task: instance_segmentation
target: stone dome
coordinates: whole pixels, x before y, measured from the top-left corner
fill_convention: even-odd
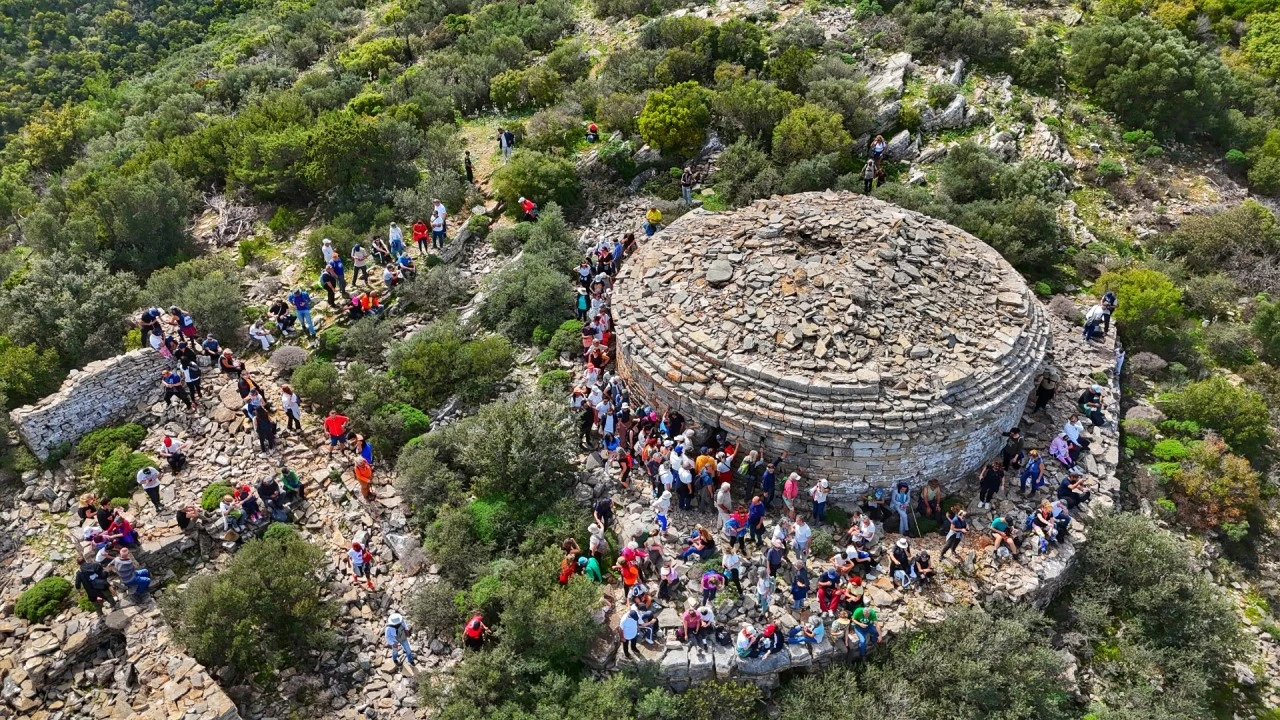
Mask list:
[[[813,477],[829,477],[837,496],[851,496],[873,486],[936,478],[949,486],[977,468],[1004,443],[1000,433],[1018,422],[1050,342],[1046,313],[1020,276],[996,251],[967,233],[935,219],[862,195],[827,191],[772,198],[729,212],[691,211],[645,242],[617,276],[612,302],[618,340],[618,372],[640,399],[678,410],[705,427],[718,428],[774,455],[785,449]]]

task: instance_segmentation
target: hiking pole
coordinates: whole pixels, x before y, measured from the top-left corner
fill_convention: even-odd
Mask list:
[[[916,538],[922,538],[922,532],[919,526],[918,521],[914,509],[914,504],[909,505],[909,510],[911,514],[912,520],[915,525],[916,531]]]

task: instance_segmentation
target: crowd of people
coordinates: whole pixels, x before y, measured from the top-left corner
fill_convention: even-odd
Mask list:
[[[617,625],[624,657],[667,631],[692,644],[717,638],[744,658],[768,656],[786,643],[813,643],[828,638],[861,656],[881,640],[879,614],[866,591],[868,582],[885,575],[898,591],[917,591],[934,585],[940,563],[952,554],[960,562],[962,547],[989,548],[992,563],[1016,562],[1022,552],[1049,553],[1066,538],[1076,508],[1091,497],[1078,463],[1090,440],[1078,416],[1073,415],[1048,449],[1026,448],[1019,428],[1007,430],[1001,454],[979,470],[977,507],[992,518],[986,533],[974,533],[965,504],[946,499],[936,478],[914,488],[907,483],[872,491],[852,514],[846,527],[833,527],[836,552],[829,558],[812,555],[813,526],[827,525],[831,483],[826,479],[806,480],[798,469],[787,468],[789,454],[745,447],[715,428],[695,428],[679,411],[636,404],[614,370],[610,289],[624,257],[635,249],[634,233],[595,243],[574,272],[578,295],[575,310],[583,324],[581,360],[568,402],[578,415],[577,435],[583,449],[596,453],[623,491],[648,495],[653,525],[620,540],[624,547],[611,550],[606,532],[620,532],[609,492],[595,501],[585,549],[573,537],[564,541],[560,581],[565,584],[577,573],[599,583],[620,580],[623,594]],[[754,599],[764,626],[723,627],[716,619],[716,598],[726,586]],[[996,510],[1010,474],[1018,478],[1020,495],[1037,503],[1030,514]],[[1103,425],[1103,388],[1093,385],[1079,399],[1080,412],[1096,426]],[[1057,392],[1057,377],[1048,371],[1035,381],[1033,413],[1046,409]],[[783,634],[765,611],[781,597],[789,604],[797,623]],[[658,610],[678,603],[686,585],[689,589],[679,627],[658,627]],[[921,539],[923,517],[944,539],[936,562]],[[646,235],[653,236],[662,217],[652,207],[644,219]],[[663,541],[672,535],[683,539],[674,549]],[[782,512],[774,512],[780,494]]]

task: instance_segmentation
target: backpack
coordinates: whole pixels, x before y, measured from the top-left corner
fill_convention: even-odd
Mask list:
[[[366,548],[362,550],[361,560],[362,564],[369,565],[372,561],[373,557],[370,551]]]

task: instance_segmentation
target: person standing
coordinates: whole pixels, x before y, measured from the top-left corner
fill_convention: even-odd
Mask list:
[[[443,249],[445,245],[445,219],[438,214],[433,214],[431,218],[431,249]],[[425,248],[422,254],[426,254]]]
[[[384,633],[387,646],[391,648],[391,658],[396,670],[399,671],[404,660],[411,666],[415,665],[414,657],[408,639],[409,630],[401,614],[392,612],[389,617]],[[402,650],[404,657],[400,656]]]
[[[993,460],[984,466],[979,475],[979,508],[990,508],[995,495],[1000,492],[1003,487],[1004,471],[1000,460]]]
[[[312,306],[312,300],[309,294],[302,288],[297,288],[294,292],[289,295],[288,300],[292,304],[299,319],[305,329],[310,336],[314,337],[316,333],[311,314]]]
[[[638,653],[638,647],[639,617],[635,610],[629,610],[622,618],[619,625],[619,631],[622,642],[622,648],[625,655],[628,659],[632,658],[634,652]]]
[[[682,198],[685,205],[692,205],[692,188],[695,182],[696,178],[691,166],[686,166],[681,173],[680,183]]]
[[[1044,409],[1052,400],[1056,393],[1057,385],[1055,378],[1051,372],[1044,372],[1038,380],[1035,392],[1035,404],[1032,412],[1038,412]]]
[[[393,222],[390,225],[388,237],[389,243],[389,249],[393,260],[398,258],[404,253],[405,249],[402,230],[397,223]]]
[[[345,273],[345,267],[340,255],[335,251],[331,256],[327,266],[337,283],[338,289],[343,295],[347,295],[347,291]]]
[[[795,472],[791,472],[784,483],[783,490],[783,501],[790,519],[795,520],[796,518],[795,501],[798,496],[800,475]]]
[[[1020,494],[1027,494],[1027,483],[1030,479],[1030,493],[1035,494],[1045,483],[1043,475],[1043,462],[1037,449],[1031,449],[1028,454],[1028,460],[1026,466],[1020,476]]]
[[[426,255],[428,251],[427,247],[428,227],[424,220],[418,219],[411,228],[412,234],[412,239],[419,250],[421,255]]]
[[[186,389],[184,377],[176,371],[171,369],[160,370],[161,381],[164,392],[164,400],[167,409],[170,405],[172,398],[176,396],[191,412],[195,412],[196,407]]]
[[[498,128],[498,145],[503,157],[504,164],[508,163],[512,155],[514,143],[514,135],[511,131]]]
[[[891,506],[896,510],[899,520],[899,533],[905,536],[910,532],[909,517],[911,497],[909,485],[904,481],[897,484],[895,491],[891,496]]]
[[[827,479],[820,479],[816,485],[809,491],[813,504],[813,516],[817,524],[821,525],[825,523],[825,512],[828,495],[829,483]]]
[[[360,243],[356,243],[353,247],[351,253],[351,257],[353,265],[353,271],[351,281],[353,285],[357,284],[360,280],[362,276],[367,287],[369,283],[367,265],[370,255],[369,251],[364,248]]]
[[[1104,328],[1102,334],[1105,338],[1109,333],[1112,314],[1118,306],[1118,300],[1114,291],[1109,290],[1104,293],[1101,304],[1104,312],[1103,317]]]
[[[369,590],[374,590],[375,588],[372,578],[372,555],[369,550],[357,542],[353,542],[351,548],[347,553],[348,559],[351,565],[355,584],[360,584],[362,576],[366,582]]]
[[[277,427],[276,423],[272,420],[269,412],[265,406],[260,404],[254,409],[254,424],[260,443],[261,451],[266,452],[272,450],[275,446]]]
[[[287,420],[287,430],[302,432],[302,426],[300,420],[301,415],[300,404],[300,399],[298,395],[294,393],[290,385],[283,385],[281,388],[281,405]]]
[[[438,215],[443,225],[441,232],[447,232],[447,222],[448,212],[442,201],[437,198],[432,198],[433,208],[433,213]]]
[[[338,307],[335,294],[338,289],[337,282],[332,273],[330,268],[327,264],[319,276],[319,281],[327,296],[327,302],[332,309]]]
[[[201,370],[197,361],[191,361],[184,366],[183,371],[183,375],[187,390],[192,399],[193,403],[198,404],[200,399],[203,397],[201,386]]]
[[[876,174],[877,165],[875,158],[869,158],[865,164],[861,172],[864,188],[864,194],[870,194],[872,191]]]
[[[371,463],[363,456],[358,456],[355,462],[353,473],[360,486],[360,490],[362,498],[367,501],[373,499],[373,493],[371,489],[371,485],[373,476],[373,468]]]
[[[464,629],[464,643],[467,648],[474,651],[478,651],[483,647],[484,633],[490,629],[484,624],[482,614],[476,613],[470,619]]]
[[[349,418],[340,414],[335,410],[330,410],[324,421],[324,426],[329,438],[329,450],[328,457],[332,458],[334,448],[345,442],[346,438],[346,428]]]
[[[464,150],[464,170],[468,183],[469,183],[474,185],[474,172],[471,158],[469,150]]]
[[[138,471],[136,475],[136,481],[143,489],[153,504],[157,512],[162,511],[162,505],[160,499],[160,472],[156,467],[148,466]]]

